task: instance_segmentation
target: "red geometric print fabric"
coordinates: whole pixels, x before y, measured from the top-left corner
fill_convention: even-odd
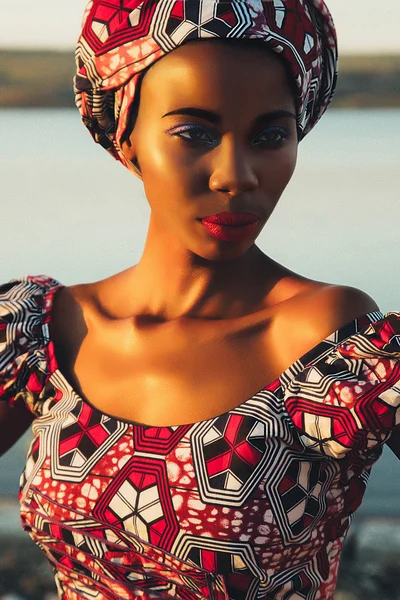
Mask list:
[[[74,82],[77,105],[81,113],[83,122],[88,128],[94,139],[131,170],[135,170],[131,162],[126,160],[121,148],[121,139],[128,126],[139,78],[142,71],[171,51],[188,41],[218,38],[231,39],[262,39],[272,51],[279,54],[286,63],[297,91],[298,128],[302,136],[308,133],[324,113],[331,100],[336,86],[338,53],[335,28],[330,14],[323,0],[190,0],[90,0],[84,15],[83,27],[76,48],[77,72]]]
[[[50,330],[52,300],[61,283],[46,276],[19,278],[0,286],[0,397],[11,404],[23,402],[34,413],[33,440],[21,480],[20,497],[22,526],[40,546],[53,566],[60,600],[122,600],[142,599],[217,600],[333,600],[341,547],[353,512],[360,506],[371,467],[382,453],[382,445],[400,424],[400,313],[370,313],[337,330],[288,368],[278,379],[233,410],[208,420],[177,427],[152,427],[110,417],[87,403],[74,391],[57,367]]]

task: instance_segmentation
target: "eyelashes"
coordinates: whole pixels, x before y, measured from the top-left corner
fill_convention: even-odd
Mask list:
[[[183,125],[178,128],[171,131],[170,136],[177,137],[189,143],[195,143],[197,142],[204,143],[207,145],[213,145],[215,141],[213,137],[207,134],[205,129],[198,125]],[[206,134],[206,139],[201,139],[202,134]],[[185,137],[185,134],[190,134],[189,137]],[[190,137],[192,135],[194,137]]]
[[[279,145],[283,143],[289,136],[289,132],[283,127],[279,126],[274,126],[269,128],[260,134],[257,139],[264,136],[266,137],[266,145]]]
[[[185,142],[192,145],[202,145],[210,147],[216,145],[219,143],[218,139],[208,133],[205,128],[198,124],[186,124],[168,131],[169,135],[179,138]],[[254,142],[254,146],[275,147],[281,146],[289,136],[288,130],[284,127],[275,125],[267,128],[257,135]]]
[[[203,142],[207,143],[211,142],[210,146],[214,141],[212,137],[207,135],[207,139],[201,139],[200,135],[198,135],[195,137],[185,137],[184,133],[185,134],[189,134],[189,136],[194,134],[206,134],[205,129],[199,125],[184,125],[175,130],[170,134],[174,137],[178,137],[186,142]]]

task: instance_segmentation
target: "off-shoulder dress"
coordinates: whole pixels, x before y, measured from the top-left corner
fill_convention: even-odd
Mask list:
[[[20,482],[21,524],[43,551],[53,567],[60,600],[100,600],[143,599],[218,600],[333,600],[340,554],[352,515],[362,501],[370,470],[382,453],[382,446],[400,424],[400,313],[370,312],[338,329],[290,366],[281,376],[232,410],[211,419],[174,427],[155,427],[115,418],[96,409],[76,393],[58,368],[50,332],[53,297],[62,284],[48,276],[28,276],[0,285],[0,398],[11,404],[23,402],[35,416],[32,427],[34,437]]]

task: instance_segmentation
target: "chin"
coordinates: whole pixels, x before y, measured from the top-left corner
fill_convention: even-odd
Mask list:
[[[255,241],[240,243],[225,242],[216,240],[216,243],[212,243],[208,248],[201,248],[191,249],[192,252],[201,259],[212,262],[221,262],[240,259],[245,256],[250,249],[255,245]]]

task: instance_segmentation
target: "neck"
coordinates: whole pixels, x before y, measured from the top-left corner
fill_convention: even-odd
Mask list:
[[[154,236],[150,228],[144,250],[139,263],[125,272],[124,286],[126,298],[126,286],[136,290],[140,290],[140,294],[133,294],[127,311],[131,314],[144,315],[162,320],[170,320],[184,317],[200,319],[232,319],[244,316],[265,308],[265,296],[278,280],[276,264],[266,256],[254,245],[243,255],[235,259],[220,261],[212,261],[204,259],[182,247],[176,240],[159,232]]]

